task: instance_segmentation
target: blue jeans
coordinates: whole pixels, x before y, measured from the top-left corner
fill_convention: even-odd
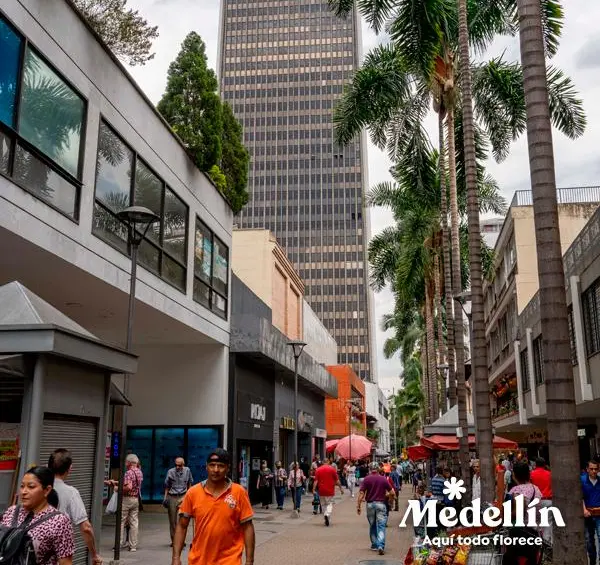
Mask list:
[[[286,488],[287,487],[283,486],[277,487],[276,485],[275,490],[277,506],[278,507],[282,508],[284,505],[284,501]]]
[[[387,510],[385,502],[369,502],[367,505],[367,516],[370,527],[370,531],[371,547],[375,549],[385,549],[385,543],[387,519]]]
[[[303,491],[303,487],[298,487],[294,489],[292,489],[293,497],[295,504],[294,509],[300,509],[301,505]]]
[[[600,542],[600,517],[591,517],[589,518],[585,518],[585,531],[586,547],[590,562],[590,565],[596,565],[597,561],[596,537]]]

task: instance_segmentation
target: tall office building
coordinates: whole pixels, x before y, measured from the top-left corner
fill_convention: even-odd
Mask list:
[[[367,269],[368,215],[363,208],[363,188],[366,184],[366,149],[362,138],[343,148],[334,143],[332,118],[334,106],[359,62],[360,40],[360,20],[355,16],[340,20],[329,10],[327,0],[222,0],[219,69],[221,93],[243,125],[246,145],[251,155],[249,182],[250,201],[236,221],[239,228],[265,227],[273,231],[306,283],[307,300],[339,344],[339,363],[350,363],[363,380],[374,380],[375,372],[371,357],[371,294],[369,290]]]

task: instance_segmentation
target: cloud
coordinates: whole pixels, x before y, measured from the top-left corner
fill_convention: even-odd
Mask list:
[[[588,118],[588,127],[584,136],[576,141],[570,141],[556,131],[553,135],[557,181],[558,186],[600,185],[600,160],[597,156],[597,148],[600,144],[600,108],[593,102],[600,97],[600,84],[597,73],[589,71],[600,66],[600,40],[596,39],[597,23],[600,19],[600,3],[583,0],[570,0],[565,5],[566,20],[562,35],[561,49],[551,63],[560,67],[572,77],[583,98]],[[183,39],[192,30],[200,34],[206,43],[209,65],[216,70],[219,29],[219,0],[152,0],[129,0],[129,4],[147,18],[151,24],[159,25],[160,36],[155,45],[156,57],[145,66],[131,69],[132,74],[153,101],[158,101],[163,93],[169,64],[176,57]],[[530,188],[529,166],[526,135],[512,145],[510,156],[501,165],[490,160],[487,164],[489,171],[497,180],[505,197],[510,202],[515,190]],[[387,335],[379,329],[381,317],[393,309],[393,298],[388,288],[375,296],[376,351],[380,386],[387,389],[398,388],[400,384],[398,377],[401,367],[398,359],[384,360],[382,350]],[[386,155],[369,144],[368,149],[369,186],[390,179],[389,171],[391,164]],[[519,60],[519,38],[499,38],[485,55],[486,59],[502,55],[508,61]],[[375,208],[370,211],[372,232],[376,233],[393,221],[390,211]],[[386,40],[385,34],[377,36],[362,23],[362,44],[364,53]],[[437,118],[431,114],[425,123],[433,144],[437,145]]]

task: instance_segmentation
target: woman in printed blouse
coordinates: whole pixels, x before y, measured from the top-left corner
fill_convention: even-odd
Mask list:
[[[73,530],[70,520],[65,514],[59,513],[35,526],[44,516],[57,511],[53,504],[58,506],[58,496],[53,489],[54,475],[52,471],[46,467],[33,467],[24,475],[20,488],[20,506],[13,506],[6,510],[2,518],[1,524],[8,527],[12,526],[15,512],[19,510],[17,525],[22,524],[28,517],[32,515],[29,533],[33,543],[37,561],[37,565],[72,565],[74,550]]]

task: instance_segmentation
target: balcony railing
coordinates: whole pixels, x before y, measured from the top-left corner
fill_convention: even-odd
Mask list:
[[[577,267],[581,262],[584,256],[588,255],[594,258],[600,255],[600,248],[598,245],[598,238],[600,234],[600,207],[593,215],[577,236],[571,245],[565,253],[563,258],[567,287],[569,282],[569,277],[575,273]]]
[[[600,202],[600,186],[590,186],[588,187],[579,187],[561,188],[557,189],[557,198],[558,204],[576,204]],[[522,206],[533,206],[532,192],[529,190],[520,190],[515,192],[511,203],[511,207]]]

